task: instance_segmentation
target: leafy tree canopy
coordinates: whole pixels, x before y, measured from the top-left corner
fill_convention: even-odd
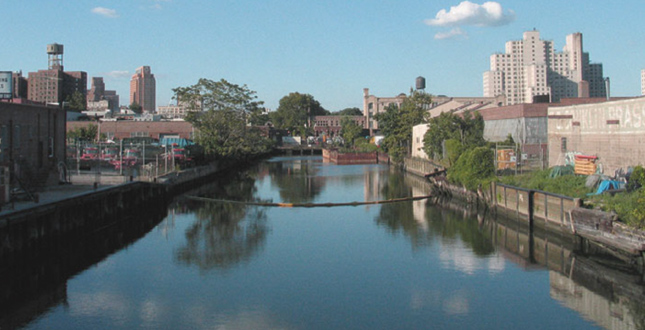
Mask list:
[[[282,129],[286,129],[292,132],[296,132],[302,136],[306,135],[312,128],[307,126],[310,120],[313,116],[325,115],[329,114],[312,95],[295,92],[283,97],[280,101],[278,109],[269,115],[275,127]]]
[[[391,104],[387,107],[384,112],[377,114],[375,117],[378,122],[380,132],[385,136],[382,145],[385,151],[388,152],[394,161],[400,161],[411,151],[409,150],[411,143],[413,126],[426,122],[425,115],[428,108],[431,102],[431,95],[419,90],[411,90],[410,95],[404,99],[400,107],[395,104]]]
[[[98,133],[98,125],[91,124],[86,127],[78,127],[74,129],[67,132],[67,138],[70,139],[82,141],[95,141],[97,137]],[[101,134],[101,139],[105,138],[105,134]]]
[[[443,159],[443,145],[444,141],[452,139],[459,141],[465,150],[475,147],[484,145],[485,141],[483,137],[484,123],[483,119],[478,112],[472,113],[467,111],[463,113],[463,116],[447,112],[442,113],[438,116],[430,119],[428,123],[428,130],[424,136],[424,150],[429,157]]]
[[[140,105],[136,102],[132,102],[134,103],[130,104],[129,109],[133,111],[133,112],[137,114],[141,114],[143,110],[141,105]]]
[[[346,143],[351,146],[354,145],[354,139],[361,137],[363,131],[363,127],[358,124],[348,116],[343,116],[341,119],[341,134]]]
[[[356,107],[352,107],[354,108],[346,108],[337,112],[338,113],[333,113],[335,114],[343,116],[362,116],[363,114],[362,110]]]
[[[67,95],[67,96],[64,102],[65,102],[65,109],[67,110],[79,112],[86,110],[86,97],[79,91],[74,91],[71,95]]]
[[[263,103],[257,100],[256,92],[249,89],[246,85],[240,86],[229,82],[223,79],[217,82],[201,78],[196,85],[185,87],[179,87],[174,89],[177,101],[189,103],[198,102],[204,110],[203,112],[189,112],[186,118],[198,131],[194,141],[203,146],[205,155],[216,158],[232,158],[237,159],[244,158],[250,155],[268,152],[272,144],[269,140],[261,136],[259,132],[247,126],[247,122],[250,115],[262,110],[259,106]]]

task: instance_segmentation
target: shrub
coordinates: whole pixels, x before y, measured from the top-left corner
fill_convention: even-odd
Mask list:
[[[445,141],[445,145],[447,157],[450,165],[454,165],[464,150],[464,146],[463,145],[459,140],[455,139],[449,139]]]
[[[618,194],[613,196],[605,195],[595,196],[592,202],[600,204],[602,210],[615,212],[620,220],[629,226],[641,229],[645,229],[645,190],[641,189],[630,193]]]
[[[448,170],[448,180],[454,183],[460,184],[471,190],[475,190],[480,186],[487,186],[495,178],[494,161],[494,150],[484,147],[477,147],[463,152],[456,162],[455,165]]]

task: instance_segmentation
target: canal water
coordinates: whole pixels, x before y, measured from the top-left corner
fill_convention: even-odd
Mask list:
[[[155,228],[128,243],[115,236],[122,246],[87,264],[59,283],[44,290],[3,320],[0,326],[33,329],[466,329],[582,329],[605,328],[636,329],[643,326],[642,276],[627,272],[618,275],[633,293],[608,292],[606,280],[616,271],[610,268],[602,281],[595,281],[593,273],[604,270],[591,258],[575,257],[564,238],[529,238],[517,224],[500,224],[484,216],[445,206],[436,206],[429,200],[341,207],[272,207],[248,205],[237,202],[276,203],[336,203],[373,201],[427,195],[429,191],[423,180],[390,170],[384,165],[334,165],[314,156],[275,158],[178,197]],[[588,276],[578,271],[580,264],[587,265]],[[205,197],[213,201],[196,200],[191,196]]]

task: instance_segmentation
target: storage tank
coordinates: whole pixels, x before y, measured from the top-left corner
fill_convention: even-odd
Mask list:
[[[416,89],[419,90],[424,90],[426,87],[426,81],[424,77],[419,76],[419,77],[416,78]]]
[[[47,47],[47,54],[58,55],[64,54],[63,53],[64,48],[62,44],[53,43],[55,44],[48,44]]]

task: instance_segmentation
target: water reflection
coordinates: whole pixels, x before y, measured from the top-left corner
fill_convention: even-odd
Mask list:
[[[185,201],[180,205],[186,205],[194,212],[195,220],[185,231],[186,244],[175,251],[175,258],[181,264],[197,266],[200,270],[221,269],[228,269],[242,262],[247,262],[261,249],[266,240],[269,228],[267,224],[265,209],[257,207],[250,208],[243,204],[239,204],[220,202],[191,202]],[[221,182],[203,187],[199,192],[200,196],[207,196],[215,199],[245,201],[250,201],[254,200],[256,172],[248,172],[235,175],[234,180]]]
[[[607,329],[645,329],[645,286],[643,275],[633,270],[623,262],[601,253],[590,254],[580,251],[574,237],[548,231],[536,231],[531,235],[524,225],[513,219],[498,219],[484,222],[483,230],[490,234],[494,243],[505,255],[508,260],[512,260],[526,268],[544,267],[549,269],[550,296],[569,308],[576,311],[585,318]]]
[[[280,158],[268,163],[267,164],[272,183],[279,189],[279,194],[282,201],[288,203],[303,203],[310,202],[321,193],[325,186],[325,177],[317,175],[320,171],[320,166],[323,161],[319,158],[305,158],[294,158],[290,159],[284,158]]]
[[[91,234],[67,236],[65,240],[44,248],[35,249],[0,258],[0,329],[14,329],[25,325],[58,306],[65,306],[69,305],[68,288],[68,281],[75,276],[143,237],[166,216],[166,204],[150,204],[143,210],[133,210],[125,217],[109,219],[111,224]],[[103,309],[110,305],[104,302],[118,302],[111,299],[98,300],[94,296],[86,302],[101,305]]]

